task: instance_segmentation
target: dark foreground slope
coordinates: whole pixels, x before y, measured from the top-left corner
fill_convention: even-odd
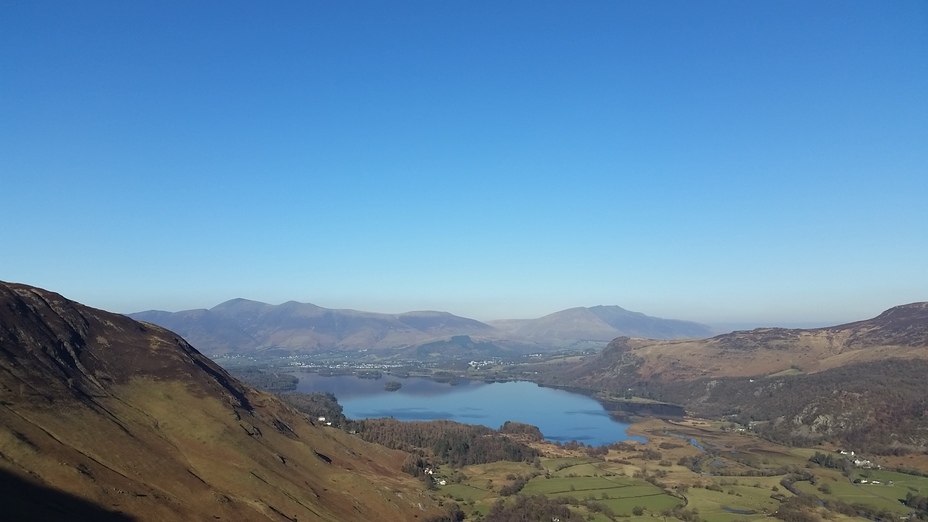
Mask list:
[[[85,307],[51,292],[16,284],[0,283],[0,478],[5,491],[20,492],[5,514],[18,513],[17,519],[182,520],[415,520],[437,512],[416,481],[398,472],[406,454],[363,442],[340,431],[318,427],[271,396],[242,385],[172,332],[122,316]]]
[[[631,395],[683,404],[690,413],[709,416],[723,416],[748,423],[755,420],[757,428],[780,440],[801,444],[826,440],[884,451],[924,450],[928,441],[928,303],[915,303],[895,307],[871,319],[826,328],[810,329],[787,329],[769,328],[735,332],[704,340],[688,341],[658,341],[618,338],[598,354],[580,362],[548,371],[546,382]]]

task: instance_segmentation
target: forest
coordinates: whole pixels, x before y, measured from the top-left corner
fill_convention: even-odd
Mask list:
[[[297,377],[286,373],[277,373],[268,371],[252,366],[243,366],[241,367],[232,367],[228,370],[233,376],[249,385],[262,390],[277,392],[282,392],[295,390],[299,381]]]
[[[291,393],[283,393],[279,395],[285,402],[298,411],[308,415],[313,422],[320,417],[325,417],[327,421],[332,423],[332,426],[345,428],[349,423],[348,419],[344,415],[342,407],[338,402],[334,394],[326,392],[305,393],[293,392]]]
[[[538,451],[507,436],[503,433],[518,434],[532,440],[541,440],[541,434],[537,427],[519,423],[506,422],[500,432],[484,426],[464,424],[446,420],[424,421],[400,421],[390,418],[354,420],[347,419],[336,397],[332,393],[322,392],[308,393],[280,393],[281,398],[293,408],[307,415],[313,420],[323,417],[334,426],[353,432],[365,440],[389,447],[428,457],[408,470],[409,474],[417,475],[432,462],[460,466],[501,461],[532,462],[540,455]]]
[[[353,421],[349,424],[363,439],[395,449],[416,453],[424,450],[439,463],[461,466],[502,461],[531,462],[541,455],[538,451],[484,426],[470,425],[445,420],[425,421],[400,421],[388,418]]]
[[[728,419],[752,429],[768,440],[794,446],[811,446],[825,442],[854,448],[871,454],[884,455],[926,451],[928,447],[928,396],[924,391],[925,376],[928,372],[928,361],[889,359],[881,361],[855,364],[811,374],[796,373],[751,379],[745,378],[702,379],[688,382],[667,382],[633,379],[617,384],[628,387],[635,396],[685,405],[688,414],[706,418]],[[819,418],[829,419],[827,423],[814,423]]]

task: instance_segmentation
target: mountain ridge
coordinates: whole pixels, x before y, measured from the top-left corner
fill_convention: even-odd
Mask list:
[[[327,309],[313,304],[290,301],[277,305],[237,298],[219,304],[212,308],[170,312],[152,310],[128,314],[132,318],[166,327],[183,335],[186,339],[212,355],[231,353],[251,353],[271,350],[280,354],[335,350],[386,349],[405,349],[428,344],[435,347],[455,336],[470,336],[481,341],[496,342],[520,351],[553,349],[581,342],[607,342],[619,335],[629,335],[660,338],[701,337],[711,335],[711,327],[692,322],[651,317],[639,312],[631,312],[617,306],[578,307],[553,313],[538,319],[482,322],[441,311],[426,310],[389,314],[348,309]]]
[[[758,429],[773,440],[800,445],[818,444],[824,440],[869,447],[873,451],[923,451],[928,445],[928,396],[925,392],[924,377],[928,372],[928,302],[895,306],[872,318],[834,326],[810,329],[762,328],[732,332],[701,340],[663,341],[619,337],[597,354],[551,368],[539,365],[540,382],[678,403],[694,414],[713,418],[726,417],[750,425],[760,421]]]
[[[668,339],[686,337],[706,338],[714,332],[710,327],[694,322],[659,318],[646,315],[640,312],[633,312],[614,305],[599,305],[591,307],[576,307],[563,310],[535,319],[512,321],[490,322],[523,338],[568,341],[574,340],[607,342],[620,336]]]

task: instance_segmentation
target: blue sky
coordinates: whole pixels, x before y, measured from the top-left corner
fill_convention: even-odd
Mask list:
[[[46,287],[86,304],[119,312],[202,308],[234,297],[386,312],[437,309],[479,319],[536,317],[568,307],[613,304],[652,315],[714,323],[832,323],[864,319],[896,304],[928,299],[928,4],[923,1],[862,1],[296,2],[32,2],[1,0],[0,5],[0,164],[4,246],[0,258],[0,279]]]

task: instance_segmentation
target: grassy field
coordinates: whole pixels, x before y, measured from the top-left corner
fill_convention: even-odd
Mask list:
[[[690,489],[686,495],[689,508],[697,510],[700,517],[712,521],[725,521],[748,518],[763,518],[777,509],[779,502],[771,498],[771,491],[767,489],[739,486],[726,488],[723,492],[700,488]]]
[[[806,482],[797,483],[795,487],[800,491],[815,495],[823,500],[834,499],[840,500],[849,504],[864,504],[880,510],[887,510],[901,514],[907,514],[910,510],[901,504],[898,499],[906,497],[902,489],[895,486],[853,484],[845,480],[844,482],[839,481],[829,485],[831,493],[827,494],[818,489],[813,485]]]
[[[554,469],[573,462],[571,467],[560,469],[548,476],[538,476],[531,480],[522,491],[525,494],[542,494],[553,497],[574,497],[578,499],[599,501],[619,516],[630,516],[635,507],[639,506],[651,513],[655,514],[682,504],[682,500],[668,494],[660,488],[640,478],[634,478],[624,475],[624,466],[615,467],[613,464],[589,459],[556,459]]]
[[[928,477],[924,477],[912,475],[889,471],[877,470],[870,472],[870,478],[874,480],[878,480],[885,484],[892,483],[895,487],[903,488],[901,497],[904,497],[906,492],[910,491],[914,494],[924,495],[928,495]]]
[[[472,516],[486,513],[490,506],[500,498],[499,492],[500,488],[513,482],[509,477],[537,475],[526,484],[520,493],[528,495],[544,495],[550,498],[572,497],[578,501],[595,501],[611,509],[617,516],[631,517],[634,507],[639,506],[653,515],[682,504],[682,500],[671,495],[654,485],[640,478],[634,478],[625,475],[625,465],[606,462],[592,458],[575,456],[543,459],[541,469],[522,463],[497,462],[492,464],[468,466],[460,470],[467,478],[459,483],[449,483],[438,488],[442,495],[466,507]],[[581,505],[572,508],[587,519],[607,521],[608,517],[591,511]]]
[[[790,368],[765,376],[768,378],[774,378],[786,376],[800,375],[804,373],[803,371],[797,368]]]
[[[876,470],[866,472],[868,483],[853,483],[837,470],[817,469],[814,472],[817,479],[816,484],[801,482],[795,485],[798,490],[815,495],[824,500],[833,499],[840,500],[849,504],[862,504],[904,515],[911,511],[901,504],[900,500],[905,498],[908,492],[924,495],[928,490],[928,478],[888,471]]]
[[[838,500],[904,515],[910,511],[898,501],[908,493],[928,495],[928,478],[881,470],[858,470],[854,476],[865,476],[881,483],[855,484],[838,470],[823,468],[810,464],[809,457],[823,448],[790,448],[764,441],[751,434],[732,429],[729,423],[694,420],[676,421],[650,419],[633,426],[630,434],[645,436],[647,444],[628,444],[597,457],[545,443],[537,445],[546,455],[537,466],[526,463],[500,462],[438,472],[450,476],[457,476],[457,481],[439,487],[438,494],[461,505],[470,520],[486,514],[494,503],[511,499],[500,494],[501,489],[514,483],[519,478],[528,479],[520,494],[573,499],[569,508],[584,520],[606,522],[620,518],[628,522],[672,518],[679,509],[708,522],[731,522],[764,518],[780,509],[780,499],[793,496],[780,482],[789,473],[811,473],[814,480],[794,482],[795,490],[816,496],[823,501]],[[818,513],[834,520],[846,520],[844,515],[828,513],[821,506]],[[604,505],[613,518],[602,513]],[[641,516],[633,516],[634,511],[643,511]]]

